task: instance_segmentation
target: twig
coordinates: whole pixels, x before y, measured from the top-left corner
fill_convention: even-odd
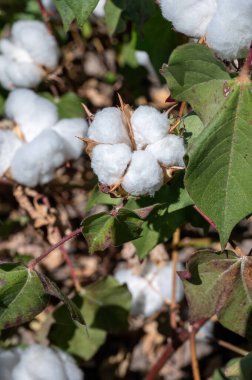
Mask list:
[[[50,16],[53,16],[53,13],[48,11],[47,10],[44,5],[42,1],[43,0],[37,0],[38,5],[40,10],[41,15],[49,31],[52,32],[52,27],[50,23]]]
[[[250,73],[252,62],[252,43],[251,43],[249,51],[244,64],[240,72],[238,79],[239,81],[246,82],[250,81]]]
[[[217,340],[217,344],[220,346],[225,348],[242,356],[246,356],[249,352],[238,347],[233,345],[233,344],[230,343],[223,340]]]
[[[82,228],[79,228],[63,238],[58,242],[52,246],[45,252],[38,257],[34,259],[28,264],[28,268],[32,270],[35,266],[39,263],[53,251],[57,248],[61,246],[67,241],[82,233]]]
[[[150,371],[145,378],[145,380],[154,380],[158,375],[160,371],[166,363],[167,361],[179,347],[183,345],[190,337],[190,334],[188,330],[182,330],[173,340],[166,348],[161,356],[154,365]],[[192,330],[196,334],[205,323],[207,321],[205,318],[204,320],[200,320],[196,322],[192,325]]]
[[[189,333],[190,331],[190,341],[191,359],[191,363],[193,375],[193,379],[196,380],[201,380],[200,375],[199,368],[196,351],[195,332],[190,326]]]
[[[170,311],[170,324],[173,329],[177,329],[177,307],[176,298],[177,278],[177,271],[176,273],[177,268],[178,254],[177,248],[180,240],[180,229],[178,228],[173,235],[172,244],[173,251],[172,252],[172,261],[173,265],[172,280],[172,295]]]

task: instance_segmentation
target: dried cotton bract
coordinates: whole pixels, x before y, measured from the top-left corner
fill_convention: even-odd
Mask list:
[[[10,90],[16,87],[35,87],[41,82],[47,70],[51,71],[57,67],[59,58],[59,51],[56,40],[49,32],[44,24],[39,21],[34,21],[26,20],[24,21],[18,21],[13,24],[9,38],[4,38],[0,40],[0,67],[1,71],[0,78],[0,82],[3,87]]]
[[[170,126],[167,115],[150,106],[141,106],[134,111],[129,106],[122,103],[121,108],[109,107],[98,112],[94,117],[88,131],[88,138],[87,151],[91,158],[91,165],[101,184],[111,192],[115,191],[121,195],[130,194],[134,196],[149,195],[153,196],[155,192],[159,190],[164,183],[169,169],[175,166],[184,166],[183,157],[185,150],[182,138],[168,133]]]

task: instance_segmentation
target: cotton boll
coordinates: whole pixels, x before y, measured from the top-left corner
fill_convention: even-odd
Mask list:
[[[14,120],[20,127],[25,137],[26,141],[30,142],[44,130],[53,126],[58,120],[58,114],[57,107],[53,103],[46,99],[35,94],[32,90],[24,89],[16,89],[10,93],[5,104],[5,110],[6,116]]]
[[[99,0],[99,1],[96,7],[93,12],[93,14],[97,17],[104,17],[105,15],[105,9],[104,9],[106,2],[106,0]]]
[[[61,137],[54,131],[50,129],[44,131],[32,141],[18,149],[11,163],[11,172],[14,179],[19,183],[28,186],[33,187],[39,184],[44,184],[53,179],[55,169],[62,165],[65,159],[64,154],[65,145]]]
[[[7,90],[9,90],[13,89],[13,84],[12,82],[6,73],[8,64],[8,61],[6,57],[2,55],[0,55],[0,82],[1,86]]]
[[[153,82],[160,83],[160,81],[157,75],[156,71],[153,66],[151,62],[149,54],[145,51],[137,50],[135,52],[135,56],[138,64],[146,69],[150,77],[150,78]]]
[[[59,356],[61,360],[68,380],[84,380],[84,376],[81,370],[77,367],[76,363],[72,357],[65,352],[61,351],[62,350],[57,350],[58,358]]]
[[[217,0],[179,0],[181,1],[173,0],[160,0],[160,4],[163,17],[172,22],[175,29],[180,32],[185,34],[191,37],[203,37],[206,33],[207,27],[213,16],[217,8]]]
[[[149,106],[139,106],[133,113],[131,120],[132,127],[136,144],[138,149],[142,148],[146,145],[157,141],[163,138],[167,133],[169,129],[169,121],[165,113],[162,113],[153,107]]]
[[[182,138],[178,136],[170,134],[161,140],[147,146],[145,151],[152,153],[155,158],[162,164],[169,167],[172,166],[184,166],[183,156],[185,155],[185,150],[184,143]]]
[[[135,196],[146,195],[144,194],[154,195],[155,192],[160,189],[163,183],[163,172],[157,161],[154,156],[150,153],[146,151],[135,151],[132,156],[132,159],[126,174],[123,179],[122,186],[127,192]]]
[[[7,39],[4,39],[0,40],[0,52],[8,58],[18,62],[26,62],[31,63],[33,62],[31,57],[28,53],[28,52],[23,49],[16,46],[10,41]]]
[[[99,144],[94,147],[92,154],[91,166],[95,173],[98,177],[100,183],[104,184],[109,186],[118,182],[123,175],[131,159],[132,155],[131,150],[128,145],[124,144],[108,145],[110,144]]]
[[[88,133],[88,138],[101,143],[115,144],[119,143],[123,143],[130,144],[130,141],[128,136],[126,127],[124,126],[122,116],[122,112],[118,108],[112,107],[107,107],[100,111],[96,114],[94,119],[89,128]]]
[[[53,35],[50,34],[45,24],[39,21],[23,20],[25,21],[18,21],[13,25],[11,33],[11,38],[14,44],[19,47],[27,51],[32,58],[35,63],[44,66],[49,69],[52,70],[56,68],[58,63],[59,56],[59,52],[56,40]]]
[[[76,137],[85,137],[87,134],[88,127],[87,123],[84,119],[80,118],[73,118],[71,119],[63,119],[58,122],[53,128],[61,137],[64,141],[65,145],[65,152],[67,160],[72,159],[78,159],[82,153],[83,147],[83,142]]]
[[[208,45],[215,50],[220,57],[231,60],[232,59],[245,57],[246,53],[250,46],[252,38],[252,25],[251,21],[252,11],[252,2],[247,0],[241,0],[238,5],[236,0],[221,0],[218,5],[218,9],[208,27],[206,38]]]
[[[17,150],[21,147],[22,143],[11,130],[1,130],[0,128],[0,175],[1,177],[10,166],[13,158]]]
[[[3,380],[12,380],[12,371],[14,367],[19,360],[20,356],[19,351],[14,349],[15,350],[0,350],[0,379]]]
[[[54,12],[52,13],[56,12],[56,8],[53,2],[53,0],[42,0],[42,3],[45,8],[48,12]]]

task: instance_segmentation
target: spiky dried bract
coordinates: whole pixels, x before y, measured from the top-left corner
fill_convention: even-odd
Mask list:
[[[205,35],[207,30],[207,27],[213,16],[217,8],[217,0],[160,0],[160,4],[163,17],[172,22],[173,25],[176,30],[191,37],[201,37]]]
[[[252,40],[252,24],[251,20],[252,16],[252,1],[248,0],[242,0],[238,3],[234,0],[221,0],[218,4],[218,9],[215,15],[209,25],[206,36],[206,40],[209,46],[214,49],[221,58],[230,59],[241,58],[246,56]]]
[[[122,116],[122,112],[118,108],[114,107],[108,107],[100,111],[96,114],[94,119],[89,128],[88,133],[88,138],[95,141],[102,143],[113,144],[124,143],[130,145],[130,141],[127,132],[127,130],[123,122]]]
[[[123,189],[127,192],[135,196],[145,195],[154,195],[155,192],[160,189],[163,183],[163,172],[157,161],[154,156],[150,153],[146,151],[135,151],[133,153],[131,162],[129,166],[126,174],[123,179],[122,184]]]
[[[155,158],[162,164],[169,167],[172,166],[179,166],[183,167],[184,165],[183,157],[185,154],[185,148],[183,138],[175,135],[170,134],[161,140],[147,146],[146,151],[152,153]]]
[[[21,141],[12,131],[8,130],[0,130],[0,176],[2,176],[7,170],[10,166],[13,158],[17,150],[21,147],[22,143]]]
[[[167,134],[170,127],[169,121],[166,114],[160,112],[153,107],[149,106],[139,106],[133,113],[131,120],[132,127],[136,144],[138,149],[142,149],[144,147],[148,144],[155,142],[163,138]]]
[[[62,165],[65,160],[64,149],[65,147],[63,139],[54,131],[50,129],[46,129],[38,136],[28,144],[24,144],[21,148],[18,149],[11,163],[11,172],[14,179],[19,183],[28,186],[33,187],[39,184],[42,185],[50,181],[54,178],[54,173],[55,169]]]
[[[70,119],[63,119],[58,122],[53,128],[60,136],[64,140],[65,146],[65,157],[67,160],[74,159],[78,159],[83,151],[83,145],[82,141],[77,138],[79,137],[83,138],[87,135],[88,127],[87,123],[84,119],[80,118],[74,118]]]
[[[91,166],[97,176],[99,180],[102,184],[110,186],[119,182],[124,174],[132,156],[131,148],[126,144],[118,144],[114,145],[104,144],[100,144],[95,146],[92,152],[92,157]]]

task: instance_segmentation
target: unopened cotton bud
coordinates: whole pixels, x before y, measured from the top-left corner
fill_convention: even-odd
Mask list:
[[[155,142],[163,138],[167,133],[169,129],[169,121],[166,114],[159,111],[153,107],[149,106],[139,106],[133,113],[131,120],[132,127],[136,144],[138,149],[140,149],[148,144]]]
[[[9,130],[1,130],[0,128],[0,175],[1,177],[10,166],[13,158],[17,150],[21,147],[22,143],[20,139],[11,131]]]
[[[122,112],[118,108],[112,107],[108,107],[100,111],[96,114],[94,119],[90,126],[88,132],[88,138],[97,142],[112,144],[122,143],[131,144],[128,135],[127,130],[123,122],[122,116]]]
[[[23,21],[17,21],[13,26],[11,32],[11,38],[14,44],[19,47],[27,51],[35,63],[43,66],[51,70],[55,69],[57,67],[59,56],[59,52],[56,40],[54,36],[49,32],[45,24],[39,21],[21,20]]]
[[[183,138],[175,135],[170,134],[161,140],[147,146],[145,151],[152,153],[155,158],[162,164],[169,167],[172,166],[184,166],[183,156],[185,155],[185,149],[184,145]]]
[[[53,179],[55,169],[62,165],[65,159],[64,152],[65,145],[61,137],[54,131],[50,129],[48,129],[40,133],[34,140],[18,149],[11,163],[11,172],[14,179],[19,183],[28,186],[33,187],[39,184],[43,185]]]
[[[11,92],[7,99],[5,106],[5,110],[6,116],[14,120],[20,127],[24,135],[26,141],[30,142],[44,130],[53,126],[58,120],[58,114],[57,107],[53,103],[46,99],[35,94],[32,90],[24,89],[16,89]]]
[[[173,25],[176,30],[188,36],[193,37],[201,37],[205,35],[207,30],[207,27],[213,16],[217,8],[217,0],[160,0],[160,4],[163,17],[172,22]]]
[[[58,122],[53,128],[61,137],[64,141],[65,145],[65,157],[67,160],[74,159],[78,159],[83,151],[83,142],[77,138],[79,137],[84,138],[87,134],[88,126],[86,121],[81,118],[73,118],[71,119],[63,119]]]
[[[154,156],[150,152],[144,151],[135,151],[132,156],[132,159],[122,183],[124,190],[131,194],[135,196],[146,195],[154,195],[155,192],[160,189],[163,183],[163,172],[160,166]]]
[[[218,4],[218,8],[216,13],[209,25],[206,36],[207,44],[222,58],[232,60],[232,59],[245,57],[250,46],[252,38],[252,25],[251,21],[252,13],[252,1],[242,0],[238,4],[236,0],[221,0]]]
[[[94,147],[92,154],[91,166],[95,173],[98,177],[100,183],[104,184],[109,186],[119,182],[125,171],[131,159],[132,155],[131,149],[128,145],[124,144],[108,145],[110,144],[99,144]]]

